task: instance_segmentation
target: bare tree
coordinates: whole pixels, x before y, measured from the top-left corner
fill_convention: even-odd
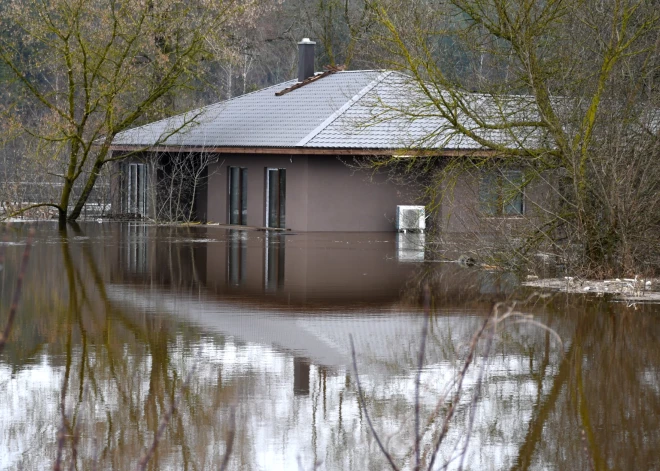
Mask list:
[[[659,260],[648,260],[660,245],[660,204],[654,196],[660,187],[660,171],[658,167],[658,99],[657,74],[660,16],[653,3],[645,0],[619,0],[611,2],[505,0],[451,0],[440,5],[424,1],[375,0],[368,2],[380,26],[372,38],[386,54],[383,60],[388,66],[409,73],[420,95],[416,105],[400,111],[413,119],[430,114],[440,118],[447,125],[418,144],[419,148],[440,147],[446,136],[467,138],[486,153],[470,153],[443,160],[443,166],[433,174],[429,187],[451,187],[452,178],[498,163],[498,167],[514,166],[523,169],[523,177],[516,184],[518,191],[539,182],[551,189],[552,195],[535,209],[544,216],[516,249],[522,255],[543,244],[564,252],[571,247],[569,262],[577,269],[596,274],[657,269]]]
[[[46,172],[60,180],[59,199],[38,202],[35,206],[49,206],[57,210],[60,224],[79,217],[105,164],[126,155],[112,156],[110,146],[117,133],[154,116],[175,92],[194,85],[210,52],[206,38],[215,34],[222,35],[224,25],[244,12],[250,5],[238,0],[178,2],[169,0],[121,3],[114,0],[57,0],[46,2],[32,0],[27,2],[9,1],[0,6],[0,19],[4,32],[0,44],[0,62],[13,74],[16,93],[6,116],[20,124],[27,135],[48,145],[52,169]]]

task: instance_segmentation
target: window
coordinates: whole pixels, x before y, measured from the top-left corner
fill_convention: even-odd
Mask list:
[[[518,170],[492,170],[484,173],[481,178],[479,192],[480,207],[482,214],[489,216],[517,216],[523,214],[523,197],[522,182],[523,184],[522,172]]]
[[[228,207],[229,215],[229,224],[238,225],[247,225],[247,169],[238,167],[228,167],[228,197],[229,203]]]
[[[285,228],[286,187],[286,169],[282,169],[266,168],[265,181],[266,210],[265,219],[265,226],[271,228]]]
[[[147,166],[142,163],[128,163],[126,193],[126,208],[128,213],[139,215],[143,217],[147,216]]]

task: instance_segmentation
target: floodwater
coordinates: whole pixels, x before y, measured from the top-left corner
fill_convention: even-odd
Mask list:
[[[462,267],[457,264],[426,262],[415,235],[405,240],[394,234],[304,234],[231,231],[216,227],[175,228],[131,224],[89,223],[59,233],[55,223],[36,224],[36,235],[13,328],[0,359],[0,469],[46,470],[75,461],[76,469],[136,469],[157,435],[155,451],[144,469],[181,470],[220,469],[230,447],[227,470],[384,470],[390,465],[371,432],[369,420],[398,469],[414,469],[418,454],[423,470],[428,468],[438,437],[443,436],[432,469],[511,470],[660,470],[660,306],[648,304],[627,305],[596,296],[556,294],[549,298],[527,297],[533,292],[517,290],[515,276]],[[0,329],[5,326],[28,232],[28,225],[2,226],[4,259],[0,270]],[[463,376],[475,336],[495,301],[524,300],[508,318],[488,328]],[[418,357],[423,339],[426,351],[419,377],[419,401],[415,400]],[[433,300],[428,318],[422,306],[424,286],[429,285]],[[358,377],[365,407],[359,407]],[[417,422],[421,446],[415,450]]]

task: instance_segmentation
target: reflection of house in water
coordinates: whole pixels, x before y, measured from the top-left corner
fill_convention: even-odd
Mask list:
[[[119,226],[121,231],[125,231],[124,239],[126,244],[125,248],[126,252],[126,267],[129,272],[133,274],[146,274],[148,261],[147,230],[147,226],[140,224],[128,224]]]
[[[397,260],[404,262],[423,262],[425,258],[425,234],[422,232],[399,232],[397,235]]]
[[[108,265],[112,282],[139,284],[155,284],[161,286],[178,287],[183,288],[202,284],[205,277],[206,265],[206,254],[195,240],[204,233],[175,227],[138,224],[108,224],[103,228],[119,243],[110,245],[105,249],[110,252],[107,261],[114,261]]]
[[[411,263],[425,260],[419,233],[350,233],[339,235],[331,233],[293,234],[289,232],[230,230],[208,227],[180,228],[131,224],[115,226],[120,240],[114,280],[135,283],[146,283],[168,288],[200,287],[219,296],[229,295],[248,303],[266,303],[285,306],[336,305],[348,306],[369,305],[390,306],[401,302],[403,298],[416,303],[421,284],[428,281],[447,303],[453,299],[458,303],[477,298],[482,295],[495,296],[512,290],[516,279],[504,279],[502,274],[462,268],[454,264],[437,264]]]
[[[263,235],[263,288],[265,292],[281,291],[284,287],[285,281],[285,254],[286,238],[284,233],[265,231]],[[228,231],[228,236],[226,241],[227,249],[226,263],[227,269],[227,286],[234,288],[248,287],[248,246],[249,232],[242,230]],[[255,252],[254,247],[250,252]]]
[[[183,322],[248,343],[270,345],[294,357],[294,393],[304,395],[309,391],[309,364],[336,367],[347,364],[349,357],[347,343],[350,334],[354,336],[359,354],[369,356],[372,351],[381,359],[388,355],[382,351],[394,343],[406,348],[416,344],[422,320],[418,310],[421,285],[431,283],[439,307],[457,317],[487,312],[488,302],[466,311],[465,302],[479,302],[480,292],[499,294],[507,285],[496,280],[498,275],[464,268],[454,264],[401,263],[396,257],[402,246],[394,234],[354,234],[308,233],[299,235],[283,232],[233,231],[217,228],[181,229],[146,227],[147,235],[126,231],[122,251],[129,263],[124,264],[129,283],[117,279],[108,291],[114,300],[145,311],[167,314]],[[149,253],[147,272],[133,270],[134,253]],[[138,240],[147,245],[137,250],[131,245]]]
[[[311,364],[309,360],[297,357],[294,357],[293,362],[293,373],[294,377],[293,381],[294,395],[299,396],[305,396],[309,395],[310,389],[310,370]]]
[[[302,234],[268,231],[228,231],[217,229],[216,243],[198,244],[196,250],[205,251],[206,267],[205,288],[219,295],[228,294],[241,298],[246,302],[266,302],[290,306],[294,304],[327,303],[346,305],[358,303],[393,303],[399,301],[401,288],[417,268],[413,265],[397,263],[395,251],[395,234],[343,234],[339,237],[330,233]]]
[[[247,235],[246,231],[230,231],[227,243],[227,278],[229,286],[238,287],[242,286],[246,283],[247,263]]]
[[[265,234],[264,245],[265,252],[264,257],[264,289],[268,292],[280,290],[284,287],[285,279],[285,248],[286,238],[284,234],[277,232],[271,232],[267,231]]]

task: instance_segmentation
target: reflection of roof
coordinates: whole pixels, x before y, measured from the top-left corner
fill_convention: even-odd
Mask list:
[[[414,311],[382,310],[376,313],[371,310],[369,316],[349,315],[341,311],[327,311],[321,316],[300,317],[290,315],[264,307],[253,306],[200,296],[186,296],[155,288],[145,290],[126,285],[112,285],[107,288],[108,297],[114,302],[149,312],[167,315],[201,328],[205,331],[232,336],[244,342],[271,346],[311,360],[316,364],[331,367],[343,367],[351,364],[349,337],[353,337],[359,363],[369,365],[370,371],[395,364],[398,358],[414,358],[424,318]],[[444,320],[443,330],[468,339],[482,321],[477,312],[464,311],[452,311]],[[432,352],[434,346],[428,345],[430,357],[441,356],[440,352]]]
[[[345,149],[402,149],[412,147],[446,149],[478,149],[482,147],[475,141],[455,132],[445,119],[439,115],[437,107],[423,94],[411,78],[397,71],[344,71],[333,73],[279,96],[275,94],[297,83],[293,80],[238,97],[120,133],[113,142],[113,146],[156,146],[205,148],[234,147],[302,148],[306,149],[324,148]],[[486,95],[466,93],[459,98],[465,109],[477,110],[488,124],[534,119],[533,101],[524,96],[495,97]],[[509,145],[530,144],[530,139],[538,140],[537,132],[530,126],[515,127],[513,131],[476,123],[463,115],[459,120],[465,127],[496,143]],[[448,103],[457,98],[442,94]]]

